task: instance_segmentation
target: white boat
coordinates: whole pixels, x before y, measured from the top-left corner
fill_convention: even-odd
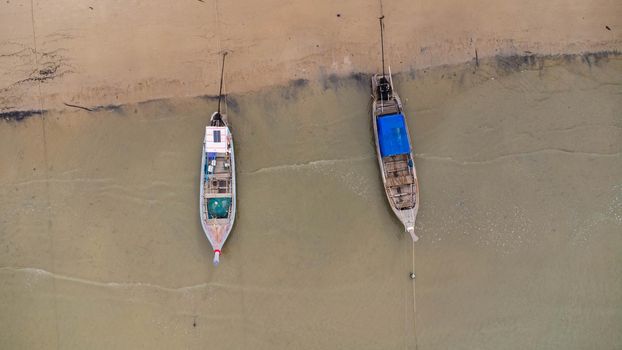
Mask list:
[[[371,80],[371,84],[373,100],[372,105],[372,121],[377,155],[382,178],[387,198],[392,209],[414,241],[418,240],[415,230],[415,223],[419,205],[419,188],[409,133],[400,98],[394,90],[391,74],[384,74],[384,51],[382,55],[383,67],[383,73],[374,75]],[[380,18],[381,28],[381,41],[383,28],[382,18]]]
[[[222,248],[232,229],[236,213],[236,186],[234,146],[232,134],[228,124],[226,115],[220,112],[220,96],[218,111],[212,114],[209,125],[205,129],[205,133],[201,161],[200,199],[199,203],[201,224],[205,234],[212,246],[214,253],[213,263],[218,266]],[[222,96],[222,77],[221,80],[221,92]],[[224,55],[223,57],[223,72],[224,70]]]

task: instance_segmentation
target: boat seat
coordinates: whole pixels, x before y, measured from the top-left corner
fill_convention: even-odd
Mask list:
[[[387,178],[395,178],[403,176],[409,176],[410,174],[411,173],[407,170],[409,169],[403,169],[403,170],[387,172],[386,175]]]
[[[378,101],[376,105],[376,113],[378,116],[385,115],[396,114],[400,112],[399,109],[397,102],[394,100],[390,100],[388,101]]]
[[[385,168],[385,171],[388,173],[397,171],[408,170],[408,165],[407,161],[390,161],[392,162],[387,162],[384,164]]]
[[[414,183],[414,179],[413,177],[409,175],[404,175],[406,176],[388,177],[386,178],[387,186],[391,187],[395,187],[400,186],[413,184]]]
[[[397,198],[406,196],[410,196],[413,194],[410,192],[403,192],[405,193],[392,194],[391,197],[393,198]]]
[[[410,195],[414,193],[411,186],[409,185],[403,185],[401,186],[389,187],[389,193],[390,197],[399,197],[407,195]]]
[[[395,155],[382,158],[385,163],[408,161],[408,154],[399,154],[401,155]]]

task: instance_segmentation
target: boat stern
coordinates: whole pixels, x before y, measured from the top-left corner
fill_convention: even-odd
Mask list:
[[[406,230],[411,236],[414,242],[417,242],[419,239],[417,235],[415,234],[415,230],[413,226],[408,226],[407,225]]]
[[[214,254],[213,263],[214,266],[218,266],[220,261],[220,255],[221,251],[219,249],[215,249],[217,250],[214,250]]]

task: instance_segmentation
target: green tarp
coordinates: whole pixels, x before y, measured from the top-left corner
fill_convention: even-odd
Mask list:
[[[227,218],[229,215],[229,210],[232,201],[231,197],[224,197],[220,198],[210,198],[208,201],[208,219],[221,218]]]

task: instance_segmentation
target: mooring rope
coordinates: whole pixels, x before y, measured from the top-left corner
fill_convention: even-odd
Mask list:
[[[416,322],[416,286],[415,263],[415,243],[413,239],[412,244],[412,268],[411,272],[412,288],[412,296],[413,318],[413,332],[415,345],[415,349],[417,349],[417,345]]]
[[[226,81],[224,78],[224,71],[223,73],[223,91],[224,103],[225,115],[227,115],[227,124],[229,124],[228,117],[228,105],[227,100],[226,85]]]
[[[218,51],[216,51],[220,54],[222,50],[221,48],[220,31],[220,19],[218,7],[218,0],[214,1],[214,9],[216,16],[216,36]]]
[[[222,49],[220,35],[221,31],[220,30],[220,15],[218,5],[218,0],[214,1],[214,5],[216,17],[216,24],[217,28],[216,29],[217,35],[216,35],[218,51],[218,54],[225,54]],[[224,77],[224,59],[221,67],[223,70],[221,80],[222,91],[224,91],[224,104],[225,110],[224,114],[228,116],[228,107]]]

